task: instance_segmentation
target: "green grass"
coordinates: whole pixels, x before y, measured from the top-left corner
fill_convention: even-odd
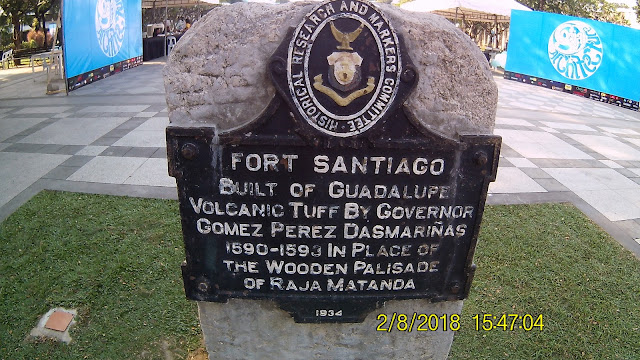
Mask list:
[[[200,345],[201,338],[195,302],[185,300],[179,266],[184,258],[177,202],[55,192],[42,192],[5,220],[0,229],[0,359],[164,359],[163,352],[170,351],[175,358],[185,358],[188,351]],[[78,309],[78,322],[70,333],[73,339],[71,346],[50,341],[24,341],[41,315],[57,306]]]
[[[184,298],[179,265],[184,258],[177,202],[43,191],[0,225],[0,359],[162,359],[167,348],[177,360],[202,344],[195,303]],[[487,208],[475,258],[478,268],[469,299],[465,302],[461,330],[456,333],[451,353],[451,359],[640,359],[640,262],[571,205],[548,204],[520,206],[493,206]],[[66,345],[48,341],[25,341],[26,336],[42,314],[57,306],[79,309],[78,324],[71,329],[72,345]],[[544,330],[474,331],[473,314],[543,314]]]
[[[640,359],[640,262],[574,207],[563,204],[518,206],[493,206],[487,208],[474,261],[478,267],[469,298],[464,305],[461,330],[455,336],[451,353],[453,359]],[[520,314],[543,315],[543,330],[475,331],[475,322],[471,317],[476,314]]]

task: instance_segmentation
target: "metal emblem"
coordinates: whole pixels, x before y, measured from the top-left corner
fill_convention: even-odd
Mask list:
[[[316,6],[296,28],[288,45],[287,54],[287,79],[288,91],[294,107],[302,118],[314,128],[328,135],[339,137],[351,137],[367,131],[383,118],[393,106],[399,90],[403,65],[398,35],[383,14],[371,3],[364,1],[329,1]]]

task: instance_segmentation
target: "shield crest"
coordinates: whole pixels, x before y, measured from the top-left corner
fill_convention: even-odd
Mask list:
[[[402,63],[398,37],[390,23],[377,8],[364,1],[347,3],[343,1],[334,0],[317,7],[306,16],[293,33],[287,49],[287,83],[292,104],[298,115],[315,128],[331,136],[346,137],[357,135],[374,126],[395,104],[394,100],[401,85]]]
[[[333,52],[327,59],[329,66],[329,70],[328,79],[331,86],[338,90],[345,92],[353,90],[360,84],[361,78],[361,71],[362,57],[356,52]]]

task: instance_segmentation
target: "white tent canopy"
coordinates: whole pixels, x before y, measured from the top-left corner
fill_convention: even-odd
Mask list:
[[[204,3],[216,4],[220,4],[220,0],[142,0],[142,8],[144,9],[153,8],[172,7],[187,6],[191,6]]]
[[[452,19],[456,19],[471,21],[498,22],[508,22],[511,14],[511,10],[522,10],[529,11],[532,10],[514,0],[493,0],[489,1],[483,0],[415,0],[402,4],[401,8],[407,10],[421,12],[430,12]]]

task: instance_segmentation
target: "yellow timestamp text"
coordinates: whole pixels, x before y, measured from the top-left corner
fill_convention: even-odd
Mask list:
[[[414,312],[413,314],[407,314],[394,312],[389,314],[382,313],[377,316],[378,324],[376,330],[386,332],[398,331],[403,332],[444,331],[459,331],[461,328],[461,316],[458,314],[427,314]],[[473,330],[478,331],[489,331],[496,330],[511,331],[522,330],[526,331],[543,330],[543,315],[522,314],[501,314],[497,315],[486,313],[488,314],[476,314],[471,317],[473,324]]]
[[[528,331],[537,330],[542,331],[544,326],[542,313],[538,315],[526,314],[522,315],[518,314],[502,314],[498,315],[490,314],[475,314],[472,318],[474,321],[474,330],[479,331],[488,331],[497,330],[508,331],[521,330]]]
[[[434,314],[419,314],[415,312],[412,314],[394,313],[389,315],[380,313],[377,318],[380,322],[375,330],[389,332],[395,330],[403,332],[422,331],[458,331],[460,328],[460,316],[457,314],[444,314],[440,315]]]

